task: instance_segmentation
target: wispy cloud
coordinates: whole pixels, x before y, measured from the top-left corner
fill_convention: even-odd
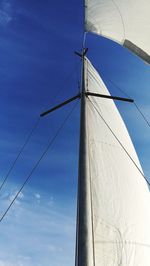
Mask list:
[[[3,25],[7,25],[12,19],[12,8],[11,1],[9,0],[2,0],[2,2],[0,8],[0,24]]]
[[[8,259],[0,260],[0,266],[33,266],[29,257],[20,257],[20,256],[13,262],[12,260],[11,263]]]
[[[0,225],[0,233],[1,237],[0,244],[0,266],[32,266],[36,265],[38,266],[49,265],[50,260],[52,265],[57,266],[61,264],[62,266],[73,265],[74,259],[75,225],[74,219],[72,212],[73,207],[66,203],[67,206],[63,207],[55,199],[52,195],[46,195],[42,192],[35,191],[31,191],[21,193],[12,209]],[[9,193],[5,193],[1,199],[1,204],[5,208],[16,193],[16,188]],[[66,240],[64,244],[64,239]]]

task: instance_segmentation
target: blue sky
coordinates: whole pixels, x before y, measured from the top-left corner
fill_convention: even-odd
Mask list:
[[[0,132],[0,180],[2,181],[26,137],[41,112],[78,92],[78,82],[80,74],[80,65],[79,58],[74,55],[74,50],[80,50],[83,37],[83,3],[79,0],[44,1],[26,0],[0,0],[0,119],[1,123]],[[22,192],[7,216],[0,224],[0,266],[45,266],[49,265],[56,266],[74,266],[75,234],[76,198],[78,165],[79,117],[79,104],[54,144],[33,175],[31,180]],[[88,55],[104,80],[112,94],[123,96],[111,83],[108,78],[134,98],[146,116],[150,121],[150,92],[149,88],[150,80],[150,68],[139,59],[123,48],[113,42],[89,33],[85,42],[89,50]],[[42,119],[29,144],[19,159],[0,195],[1,200],[0,209],[1,215],[9,203],[35,163],[49,140],[55,133],[73,104],[69,105]],[[119,109],[126,123],[142,164],[146,176],[150,176],[149,159],[150,155],[149,142],[149,129],[137,112],[133,105],[125,103],[117,103]]]

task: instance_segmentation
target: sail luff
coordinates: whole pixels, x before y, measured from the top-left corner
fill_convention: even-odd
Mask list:
[[[91,193],[90,198],[88,202],[91,213],[92,221],[90,225],[92,246],[87,247],[91,252],[94,247],[94,266],[116,266],[120,265],[137,266],[150,266],[150,260],[150,195],[146,182],[142,176],[142,169],[133,145],[125,125],[113,101],[107,99],[94,97],[89,95],[86,104],[86,125],[87,137],[85,145],[88,158],[86,157],[87,166],[86,175],[89,181],[88,185],[88,189]],[[99,75],[88,59],[86,57],[85,66],[85,86],[91,93],[101,93],[110,95]],[[123,147],[126,149],[136,163],[137,167],[133,163],[130,157],[128,156]]]
[[[87,148],[86,115],[86,104],[85,87],[85,83],[84,62],[85,60],[83,55],[82,78],[82,89],[81,104],[80,127],[80,137],[79,158],[79,162],[78,185],[78,202],[77,225],[77,232],[76,255],[76,266],[94,266],[93,263],[93,251],[92,228],[91,205],[91,198],[90,183],[88,167],[88,155]]]

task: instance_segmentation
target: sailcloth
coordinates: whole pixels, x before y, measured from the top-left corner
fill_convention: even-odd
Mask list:
[[[113,40],[122,45],[128,48],[147,62],[150,63],[150,0],[85,0],[85,30],[88,32],[92,32],[106,37]]]
[[[150,197],[148,187],[146,182],[142,175],[142,169],[125,125],[113,101],[114,100],[88,96],[86,103],[86,126],[87,176],[90,189],[90,197],[88,209],[90,214],[90,219],[88,219],[88,228],[91,228],[92,242],[93,247],[89,249],[93,262],[92,266],[150,266]],[[86,91],[110,95],[102,80],[88,59],[86,57],[85,62],[85,85]]]

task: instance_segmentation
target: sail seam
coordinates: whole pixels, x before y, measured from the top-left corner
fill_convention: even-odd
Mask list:
[[[122,22],[123,30],[123,37],[124,35],[123,39],[125,39],[126,34],[125,33],[125,26],[123,17],[121,11],[119,7],[115,2],[114,0],[111,0],[114,5],[118,11],[119,14]]]
[[[123,245],[129,245],[142,246],[148,248],[150,248],[150,245],[148,244],[134,242],[125,240],[123,241]],[[114,241],[106,241],[102,240],[104,241],[94,241],[97,243],[109,243],[116,244],[116,242]],[[120,243],[122,244],[122,241],[118,242],[120,241],[117,241],[117,244],[121,244]]]

